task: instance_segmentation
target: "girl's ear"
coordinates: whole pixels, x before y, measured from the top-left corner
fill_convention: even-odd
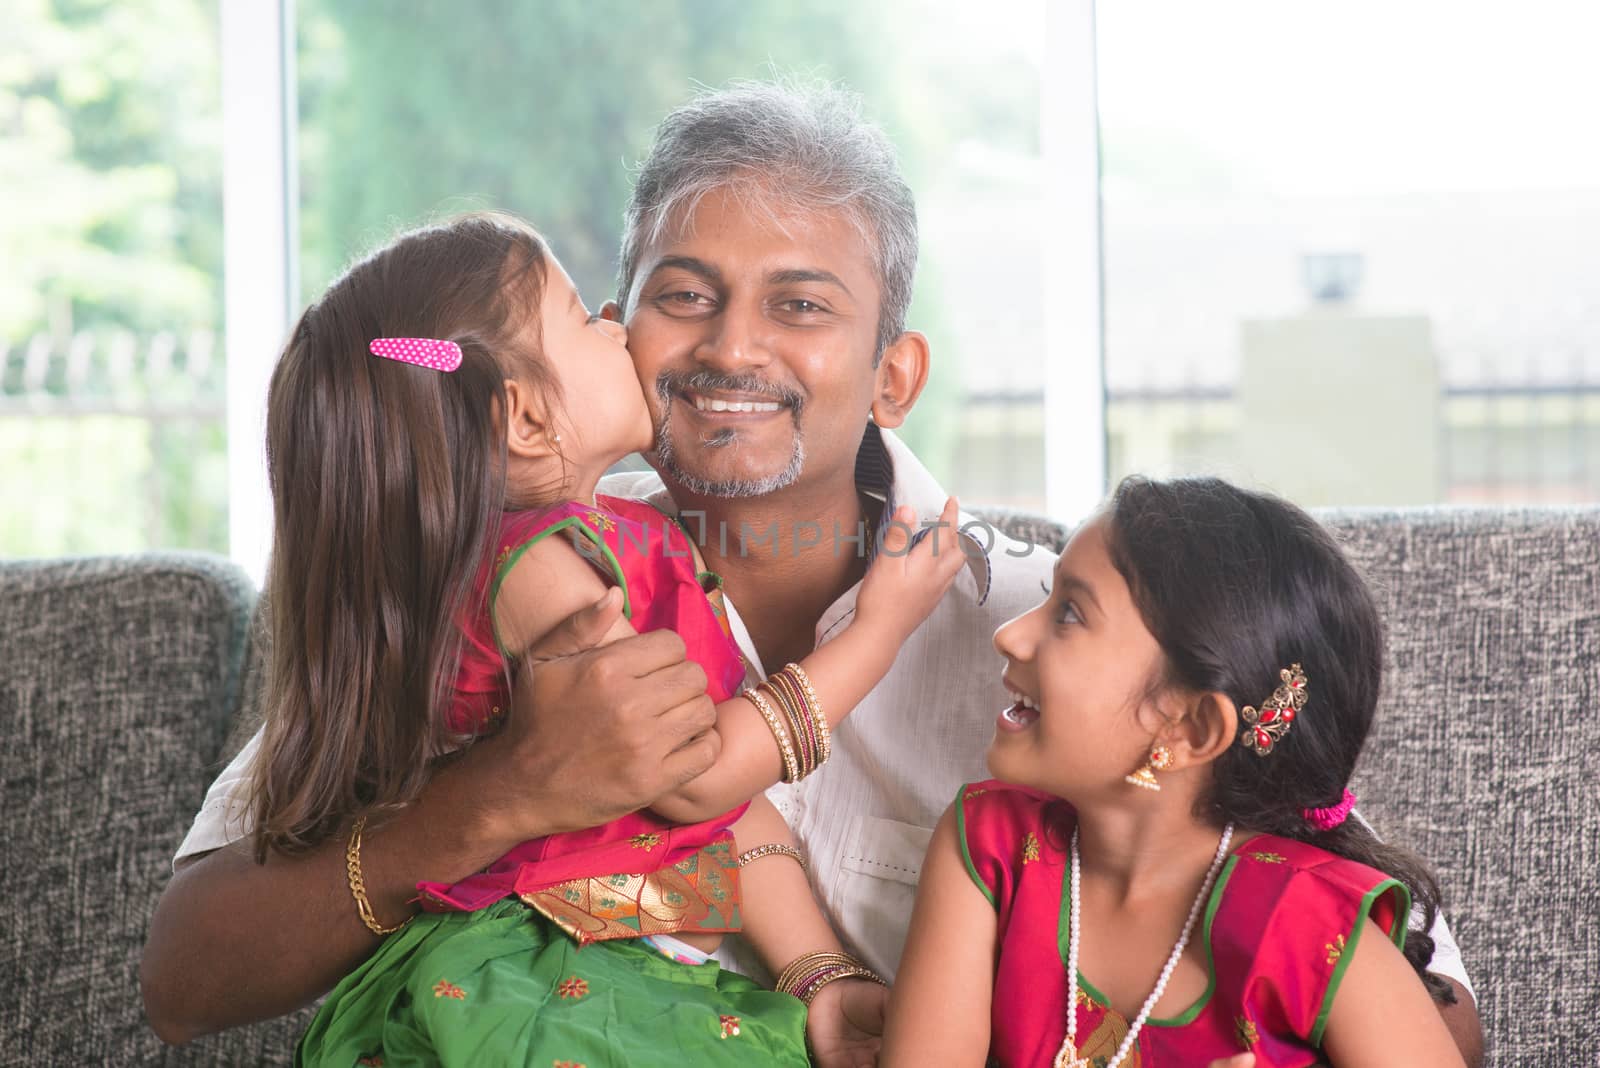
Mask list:
[[[1234,703],[1222,692],[1206,692],[1190,698],[1182,715],[1170,722],[1168,745],[1173,752],[1175,767],[1182,768],[1210,763],[1222,755],[1237,740],[1239,716]]]
[[[505,394],[505,429],[508,455],[530,461],[559,457],[559,434],[551,427],[548,413],[538,392],[513,379],[507,378],[503,383]]]

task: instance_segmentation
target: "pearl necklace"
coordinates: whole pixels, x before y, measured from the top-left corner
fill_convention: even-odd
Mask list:
[[[1113,1056],[1104,1068],[1117,1068],[1137,1041],[1137,1037],[1154,1007],[1159,1001],[1186,946],[1201,908],[1207,900],[1226,856],[1235,826],[1230,822],[1224,829],[1214,858],[1191,908],[1178,940],[1160,973],[1158,980]],[[1071,904],[1067,971],[1071,986],[1067,1011],[1067,1025],[1065,1038],[1054,1060],[1054,1068],[1091,1068],[1091,1061],[1078,1057],[1077,1032],[1078,959],[1081,917],[1079,834],[1075,826],[1070,847],[1070,882]]]

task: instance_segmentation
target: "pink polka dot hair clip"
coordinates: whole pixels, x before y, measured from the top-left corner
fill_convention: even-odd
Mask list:
[[[452,341],[423,338],[379,338],[370,341],[369,350],[375,356],[424,367],[446,373],[455,371],[462,364],[462,353],[458,344]]]

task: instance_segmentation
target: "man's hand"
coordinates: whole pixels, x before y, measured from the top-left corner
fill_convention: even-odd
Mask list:
[[[439,767],[415,801],[365,832],[362,860],[369,901],[379,916],[391,924],[413,910],[418,881],[454,882],[481,869],[521,841],[561,831],[592,827],[643,806],[711,765],[719,745],[701,668],[685,660],[683,642],[669,631],[628,637],[596,649],[620,621],[620,596],[616,591],[559,625],[523,669],[506,729]],[[183,863],[167,887],[152,920],[140,977],[147,1013],[158,1035],[172,1043],[286,1013],[324,993],[380,944],[359,920],[347,886],[343,832],[303,855],[270,853],[265,864],[256,863],[246,840]]]
[[[808,1010],[806,1030],[816,1063],[821,1068],[873,1068],[877,1063],[884,1027],[885,1009],[889,993],[886,987],[866,980],[842,979],[828,984],[818,991]]]
[[[714,706],[706,694],[707,679],[701,667],[685,658],[685,645],[674,632],[663,630],[601,643],[618,632],[622,597],[614,587],[597,604],[572,615],[529,652],[519,673],[508,721],[500,735],[473,746],[457,766],[481,784],[485,815],[507,847],[528,838],[597,826],[646,806],[709,768],[719,752]]]

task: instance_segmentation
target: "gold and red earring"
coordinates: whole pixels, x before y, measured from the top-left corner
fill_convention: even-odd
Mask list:
[[[1154,773],[1171,769],[1173,762],[1173,756],[1169,748],[1161,744],[1155,744],[1150,751],[1146,763],[1129,775],[1125,776],[1125,782],[1151,791],[1161,791],[1161,786]]]

